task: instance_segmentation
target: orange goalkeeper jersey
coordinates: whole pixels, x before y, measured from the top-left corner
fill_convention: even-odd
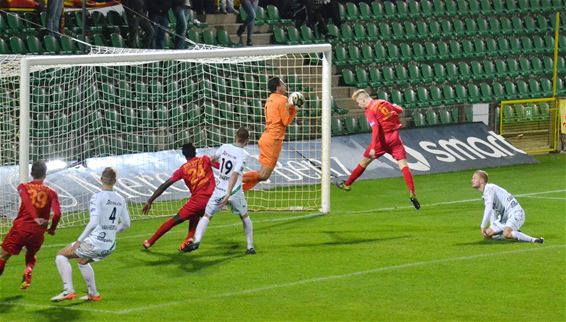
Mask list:
[[[265,107],[266,127],[262,137],[266,136],[271,139],[276,140],[284,140],[286,127],[292,122],[298,112],[294,106],[287,108],[286,104],[288,100],[286,96],[276,93],[272,93],[268,98]]]

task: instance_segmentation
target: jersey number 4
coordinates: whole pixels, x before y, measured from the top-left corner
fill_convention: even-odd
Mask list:
[[[116,207],[114,207],[110,215],[109,220],[111,220],[113,224],[114,224],[116,217],[116,211],[117,211]]]

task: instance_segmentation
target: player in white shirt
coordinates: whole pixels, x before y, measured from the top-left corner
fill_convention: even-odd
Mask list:
[[[247,204],[242,187],[242,176],[246,159],[249,155],[243,148],[248,143],[249,135],[247,128],[242,127],[237,130],[235,140],[235,144],[224,144],[217,150],[211,160],[219,162],[219,175],[216,181],[216,187],[206,207],[205,214],[198,224],[194,237],[194,241],[181,250],[184,252],[190,252],[197,249],[206,230],[209,222],[215,213],[228,203],[231,205],[233,213],[239,215],[243,223],[245,233],[247,242],[247,254],[255,254],[255,250],[253,244],[253,229],[252,222],[248,215]]]
[[[473,173],[471,182],[473,187],[482,193],[485,206],[483,218],[480,226],[482,235],[486,239],[514,239],[520,241],[535,243],[543,243],[545,238],[534,238],[519,231],[525,220],[525,213],[515,197],[504,189],[494,184],[488,183],[488,174],[484,171],[478,170]],[[490,227],[486,229],[489,220]]]
[[[94,273],[90,262],[99,261],[111,254],[116,249],[116,234],[130,227],[130,219],[125,199],[112,189],[116,181],[116,171],[108,166],[101,175],[102,191],[95,193],[90,200],[90,220],[83,232],[75,242],[60,251],[56,257],[56,265],[64,285],[65,290],[50,300],[55,301],[71,300],[76,297],[72,279],[72,269],[69,259],[76,258],[83,278],[88,288],[88,294],[80,298],[87,301],[100,301],[101,297],[96,288]]]

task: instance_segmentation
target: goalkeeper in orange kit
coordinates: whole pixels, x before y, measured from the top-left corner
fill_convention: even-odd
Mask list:
[[[278,77],[273,77],[268,82],[268,88],[271,93],[267,100],[265,107],[265,111],[266,127],[258,142],[259,150],[259,162],[261,165],[260,171],[250,171],[245,173],[243,177],[243,190],[247,191],[253,188],[258,182],[267,180],[270,176],[276,165],[281,151],[286,129],[289,124],[291,124],[297,113],[297,107],[288,101],[286,84]]]

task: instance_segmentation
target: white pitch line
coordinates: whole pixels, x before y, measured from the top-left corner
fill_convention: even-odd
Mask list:
[[[331,212],[330,216],[335,215],[346,214],[350,215],[355,214],[401,210],[406,209],[413,209],[413,206],[397,206],[395,207],[389,207],[369,209],[354,211],[337,211]],[[289,221],[314,217],[325,216],[320,213],[311,213],[306,215],[294,216],[288,216],[284,217],[260,220],[254,220],[253,223],[264,223],[284,221]],[[481,198],[475,198],[473,199],[467,199],[448,201],[426,204],[422,204],[422,207],[426,208],[454,204],[473,202],[481,201]],[[560,192],[566,192],[566,188],[562,190],[554,190],[520,194],[514,195],[517,197],[527,197],[544,194],[548,194]],[[145,232],[144,234],[136,234],[119,237],[119,240],[130,239],[136,239],[150,236]],[[211,225],[208,229],[214,229],[238,226],[241,226],[241,221],[233,224],[215,225]],[[68,246],[69,242],[65,244],[51,244],[42,246],[42,248],[56,248]],[[185,234],[185,231],[174,230],[167,233],[169,234]]]
[[[203,297],[195,296],[200,300],[204,300],[250,294],[277,289],[309,284],[329,281],[384,272],[406,269],[423,266],[459,261],[470,260],[489,257],[509,255],[513,254],[560,248],[565,248],[566,245],[553,245],[553,246],[514,250],[512,251],[500,252],[467,256],[449,258],[445,258],[409,263],[397,265],[381,267],[369,270],[337,275],[331,275],[318,277],[279,284],[275,284],[262,287],[223,293]],[[186,300],[164,303],[117,311],[118,314],[126,314],[134,312],[144,311],[149,309],[162,308],[168,306],[187,304]]]
[[[566,198],[552,197],[533,196],[526,196],[526,198],[543,199],[551,200],[555,200],[566,201]]]

